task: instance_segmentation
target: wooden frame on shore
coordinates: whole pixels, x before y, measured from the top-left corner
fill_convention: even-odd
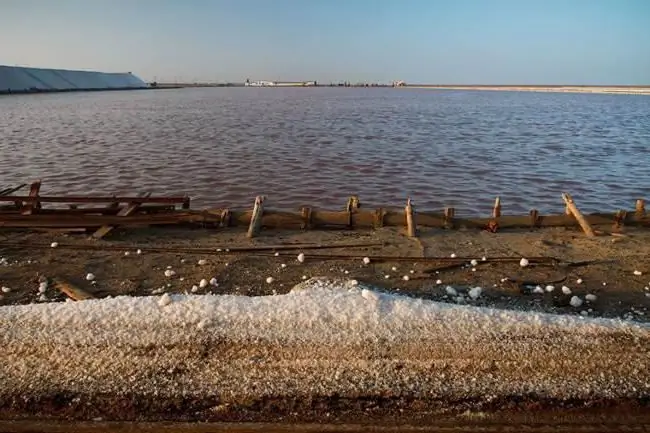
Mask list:
[[[528,215],[503,215],[500,196],[496,198],[490,217],[457,217],[455,209],[449,206],[441,212],[417,211],[411,199],[407,199],[404,210],[382,208],[370,210],[362,209],[358,196],[351,196],[342,210],[328,210],[306,207],[296,211],[268,209],[263,195],[256,197],[252,210],[220,209],[190,210],[190,197],[158,197],[146,194],[130,197],[106,196],[39,196],[40,180],[31,185],[29,195],[11,195],[25,186],[0,190],[0,203],[11,203],[0,207],[0,228],[77,231],[96,230],[94,238],[100,239],[115,227],[129,228],[135,227],[180,225],[184,224],[218,228],[239,227],[248,227],[247,236],[252,239],[264,229],[369,229],[385,227],[403,227],[408,237],[416,237],[420,228],[456,229],[461,228],[486,230],[493,232],[506,229],[556,227],[580,227],[589,238],[597,235],[592,226],[612,225],[620,229],[623,225],[650,227],[650,217],[646,212],[644,199],[636,199],[633,211],[620,210],[614,213],[604,213],[582,214],[571,196],[565,192],[561,196],[565,205],[565,213],[543,215],[533,208]],[[68,208],[43,208],[44,203],[68,204]],[[108,204],[103,207],[96,205],[102,203]],[[79,207],[89,204],[93,207]]]

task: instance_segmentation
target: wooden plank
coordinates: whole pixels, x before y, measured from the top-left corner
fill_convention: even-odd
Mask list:
[[[138,201],[133,201],[127,206],[123,208],[118,212],[116,216],[121,217],[127,217],[133,214],[140,207],[142,203]],[[113,225],[105,225],[100,228],[94,233],[93,232],[92,238],[96,239],[100,239],[112,231],[116,227]],[[139,194],[139,198],[145,198],[150,196],[152,194],[147,192]]]
[[[96,299],[93,295],[83,290],[60,278],[53,278],[52,280],[54,288],[55,288],[75,301],[79,301],[91,299]]]
[[[178,197],[179,196],[160,197],[154,197],[140,198],[138,197],[112,196],[45,196],[33,197],[27,196],[0,196],[0,202],[9,202],[20,201],[28,203],[36,202],[45,203],[110,203],[114,202],[125,203],[130,203],[136,201],[143,203],[172,204],[182,204],[187,202],[188,196]]]
[[[21,213],[24,215],[29,215],[33,213],[34,209],[38,209],[40,205],[38,201],[30,201],[22,208]],[[29,197],[33,199],[37,199],[39,194],[41,185],[41,181],[37,180],[31,184],[29,193]]]
[[[577,221],[583,230],[587,237],[594,237],[596,236],[589,222],[588,221],[579,210],[575,204],[571,196],[567,193],[563,193],[562,197],[566,205],[566,207]]]

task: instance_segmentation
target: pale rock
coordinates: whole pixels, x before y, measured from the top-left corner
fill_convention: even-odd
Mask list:
[[[203,266],[207,264],[207,260],[205,259],[201,259],[196,263],[200,266]]]
[[[561,289],[563,294],[567,295],[571,295],[572,292],[570,288],[566,286],[562,286],[562,288]]]
[[[572,296],[572,297],[570,300],[570,305],[573,307],[577,308],[583,305],[583,301],[580,297],[576,296]]]
[[[95,279],[95,275],[92,273],[88,273],[86,276],[86,280],[89,281],[94,281]]]
[[[297,257],[297,261],[300,263],[304,263],[305,259],[305,254],[303,253],[299,253]],[[276,254],[280,255],[277,253],[276,253]]]
[[[170,295],[166,293],[162,295],[158,302],[158,305],[162,307],[164,307],[172,303],[172,299]]]
[[[519,263],[521,267],[527,267],[529,264],[529,260],[525,258],[522,258]]]
[[[199,283],[199,287],[202,288],[206,288],[208,285],[209,284],[207,280],[205,279],[201,279]]]
[[[586,300],[590,302],[593,302],[597,300],[597,296],[593,294],[587,294],[585,297]]]

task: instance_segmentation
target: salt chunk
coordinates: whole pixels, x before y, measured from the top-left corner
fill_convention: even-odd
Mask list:
[[[280,253],[279,252],[275,252],[274,255],[275,257],[279,257]]]
[[[158,305],[162,307],[166,306],[172,303],[172,299],[170,295],[166,293],[162,295],[158,302]]]
[[[472,268],[471,270],[472,272],[476,272],[477,269],[476,268]]]
[[[370,290],[366,289],[362,289],[361,294],[362,297],[367,300],[376,302],[379,301],[379,294]]]
[[[203,266],[207,264],[207,260],[205,259],[201,259],[196,263],[200,266]]]
[[[396,272],[397,271],[397,267],[393,266],[391,269],[391,271]]]
[[[344,270],[344,274],[348,275],[349,273],[349,271],[348,270]]]
[[[608,284],[605,282],[603,282],[602,285],[605,286]]]
[[[359,284],[358,280],[350,280],[348,283],[349,285],[354,287],[359,285]]]
[[[8,287],[4,286],[1,289],[2,293],[10,293],[12,289]]]
[[[86,276],[86,280],[89,281],[94,281],[95,279],[95,275],[91,273],[88,273]]]
[[[452,258],[456,258],[458,256],[454,253],[453,253],[449,256]]]
[[[416,273],[415,272],[415,270],[410,270],[409,272],[412,274]]]
[[[641,271],[635,270],[634,273],[634,275],[639,276],[641,276],[643,273]]]
[[[51,244],[51,248],[57,248],[59,246],[58,242],[52,242]]]
[[[269,277],[266,278],[266,283],[271,284],[274,282],[274,278],[269,276]]]
[[[436,285],[440,285],[442,284],[442,280],[439,279],[435,281]]]
[[[446,293],[451,296],[457,296],[457,292],[456,289],[450,286],[447,286],[445,289]]]
[[[180,260],[181,264],[182,264],[186,263],[186,259],[183,258]]]
[[[476,259],[472,259],[470,262],[471,266],[475,267],[476,266],[478,265],[478,261]]]
[[[206,288],[208,285],[209,284],[207,280],[205,279],[201,279],[199,283],[199,287],[202,288]]]
[[[568,295],[570,295],[572,292],[570,288],[566,286],[562,286],[561,291],[562,289],[563,294]]]
[[[552,285],[547,285],[545,288],[546,291],[549,292],[549,293],[554,291],[555,287]]]
[[[543,287],[542,287],[538,285],[533,289],[533,293],[538,294],[543,294],[545,292]]]
[[[165,276],[167,277],[171,277],[175,275],[176,275],[176,273],[175,271],[170,269],[166,269],[164,273]]]
[[[580,297],[576,296],[573,296],[570,300],[570,304],[571,306],[576,308],[580,307],[583,303],[583,301]]]
[[[44,282],[39,283],[38,292],[39,294],[43,294],[47,291],[48,285],[48,284],[46,281]]]
[[[199,287],[197,285],[193,285],[191,289],[192,294],[193,293],[197,293],[199,291]]]
[[[136,253],[137,255],[141,255],[142,254],[142,250],[141,249],[137,249]]]
[[[522,258],[520,261],[520,266],[523,267],[527,267],[529,264],[529,260],[525,258]]]
[[[305,275],[304,274],[301,278],[303,279],[301,280],[306,280],[309,278]]]
[[[480,260],[485,261],[488,259],[485,257],[486,256],[482,257],[482,259]]]
[[[303,253],[299,253],[301,254],[298,254],[297,258],[298,262],[303,263],[304,263],[305,259],[305,254]]]
[[[593,294],[587,294],[585,297],[586,300],[592,302],[596,301],[597,300],[597,296]]]
[[[383,277],[386,279],[389,279],[390,277],[391,276],[387,274]]]
[[[214,286],[218,286],[218,282],[216,278],[214,276],[209,282],[210,285]]]
[[[409,281],[410,279],[411,278],[407,275],[405,275],[401,278],[405,281]]]
[[[584,281],[580,278],[579,277],[576,281],[576,284],[582,284],[583,282]]]
[[[281,265],[281,269],[282,267],[283,269],[287,267],[288,266],[284,263],[282,263]]]
[[[181,282],[185,280],[185,278],[183,277],[179,277],[179,281],[181,281]]]
[[[585,310],[584,310],[580,312],[580,315],[584,317],[588,316],[589,312]]]
[[[480,287],[473,287],[475,288],[471,288],[468,292],[469,297],[474,300],[478,299],[481,295],[483,289]]]
[[[124,254],[124,256],[129,256],[130,254],[130,252],[129,251],[125,251]]]
[[[368,265],[370,262],[370,258],[368,257],[364,257],[363,259],[363,263],[366,265]]]
[[[47,302],[48,300],[47,296],[45,294],[41,294],[39,298],[37,299],[41,302]]]

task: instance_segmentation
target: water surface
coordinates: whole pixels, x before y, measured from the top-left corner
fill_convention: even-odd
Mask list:
[[[45,182],[41,194],[135,193],[143,190],[159,194],[190,194],[195,206],[251,206],[255,195],[266,194],[269,207],[294,208],[305,205],[341,208],[350,194],[359,194],[364,206],[401,206],[410,195],[419,209],[436,210],[455,205],[458,214],[487,214],[496,195],[501,195],[504,213],[521,213],[535,207],[543,212],[562,210],[561,191],[569,191],[584,211],[606,211],[633,207],[635,198],[650,198],[650,97],[630,95],[574,94],[432,90],[305,88],[216,88],[149,91],[0,96],[0,188],[40,178]]]

